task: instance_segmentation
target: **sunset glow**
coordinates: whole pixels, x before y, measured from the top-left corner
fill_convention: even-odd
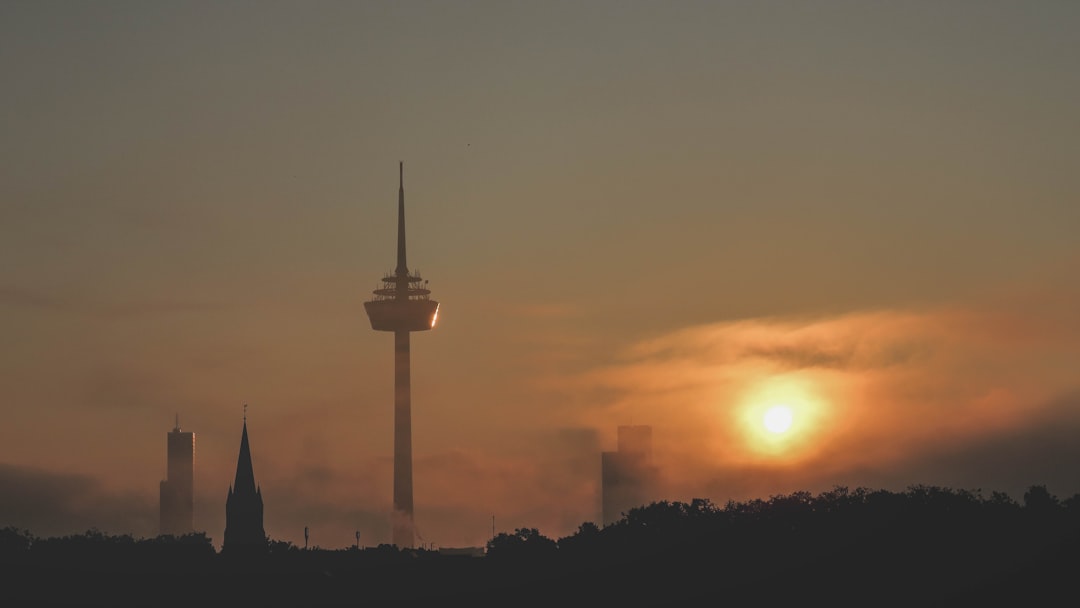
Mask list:
[[[1080,3],[721,2],[455,3],[450,2],[102,3],[69,1],[0,3],[4,177],[0,184],[0,387],[0,523],[43,535],[79,533],[91,528],[149,536],[158,531],[167,434],[178,422],[195,435],[193,525],[221,544],[245,411],[268,537],[330,548],[391,542],[396,455],[409,453],[417,530],[436,547],[481,547],[499,532],[535,528],[556,539],[602,517],[603,453],[617,450],[620,425],[649,426],[658,499],[747,499],[796,490],[937,484],[1021,494],[1029,483],[1044,483],[1064,498],[1080,487],[1080,285],[1079,157]],[[393,299],[400,278],[411,288],[407,374],[394,332]],[[400,194],[406,191],[409,275],[396,275]]]

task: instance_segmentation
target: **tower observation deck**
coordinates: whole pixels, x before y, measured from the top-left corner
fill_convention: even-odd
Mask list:
[[[373,290],[373,298],[365,302],[364,306],[373,330],[394,332],[395,340],[394,474],[392,526],[394,544],[401,548],[413,548],[415,536],[412,473],[411,418],[410,332],[431,330],[435,325],[440,304],[430,298],[430,291],[418,272],[410,272],[407,266],[405,228],[403,174],[403,163],[399,163],[398,237],[397,242],[397,265],[393,273],[381,278],[382,287]]]

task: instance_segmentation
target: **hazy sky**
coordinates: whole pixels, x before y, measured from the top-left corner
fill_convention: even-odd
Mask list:
[[[24,1],[0,3],[0,521],[43,536],[86,531],[155,535],[167,434],[176,415],[196,437],[196,526],[221,543],[226,493],[235,470],[244,404],[269,536],[326,547],[389,542],[392,486],[393,338],[371,329],[362,304],[394,263],[398,161],[404,161],[410,267],[422,273],[441,305],[438,328],[412,337],[415,520],[422,542],[443,546],[482,545],[497,530],[532,527],[555,539],[599,518],[599,452],[614,449],[618,424],[650,424],[667,499],[742,499],[843,485],[900,490],[917,483],[1021,494],[1035,483],[1064,498],[1080,492],[1080,170],[1080,4],[1068,1],[794,2],[75,2]],[[761,410],[782,401],[793,409],[792,430],[774,437],[760,427]]]

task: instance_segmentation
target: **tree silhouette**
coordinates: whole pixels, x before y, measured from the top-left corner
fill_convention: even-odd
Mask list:
[[[487,556],[493,559],[540,560],[553,557],[558,549],[557,543],[553,540],[544,536],[535,528],[518,528],[512,534],[502,533],[498,534],[487,543]]]
[[[244,559],[215,552],[210,538],[203,533],[142,539],[96,531],[56,538],[40,538],[11,527],[0,529],[0,564],[15,590],[33,590],[34,596],[16,596],[3,604],[97,603],[141,605],[163,589],[191,604],[221,586],[259,605],[310,605],[363,599],[376,605],[489,600],[528,599],[542,605],[563,602],[569,597],[598,604],[675,605],[688,602],[766,605],[828,601],[836,606],[850,596],[857,605],[998,604],[1004,601],[1027,605],[1054,594],[1075,594],[1069,584],[1080,565],[1080,494],[1061,502],[1042,485],[1029,486],[1020,503],[1000,493],[913,484],[903,492],[838,486],[816,495],[802,491],[716,505],[709,500],[659,501],[628,510],[621,519],[603,527],[584,521],[574,533],[554,541],[530,526],[492,537],[483,557],[448,556],[434,550],[398,548],[392,545],[364,548],[302,550],[289,542],[268,539],[269,552]]]

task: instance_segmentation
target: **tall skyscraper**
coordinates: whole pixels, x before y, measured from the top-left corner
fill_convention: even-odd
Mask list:
[[[652,428],[647,425],[627,425],[618,427],[617,451],[601,453],[601,501],[602,522],[605,527],[617,521],[631,508],[648,505],[655,497],[657,472],[652,462]]]
[[[222,549],[223,553],[259,552],[267,550],[268,546],[263,524],[263,501],[260,489],[255,482],[245,415],[234,483],[229,489],[226,505],[226,524]]]
[[[405,218],[403,179],[403,163],[399,163],[399,192],[397,248],[397,265],[393,274],[385,275],[381,280],[384,286],[373,291],[374,298],[364,303],[372,329],[379,331],[393,331],[395,339],[394,475],[392,525],[392,543],[400,548],[413,548],[415,537],[412,467],[411,421],[410,332],[430,330],[435,325],[440,304],[430,298],[430,291],[418,272],[409,272],[406,261]]]
[[[194,432],[182,432],[177,415],[174,429],[167,434],[167,479],[160,482],[159,503],[160,516],[159,533],[163,535],[181,535],[193,532],[194,476]]]

